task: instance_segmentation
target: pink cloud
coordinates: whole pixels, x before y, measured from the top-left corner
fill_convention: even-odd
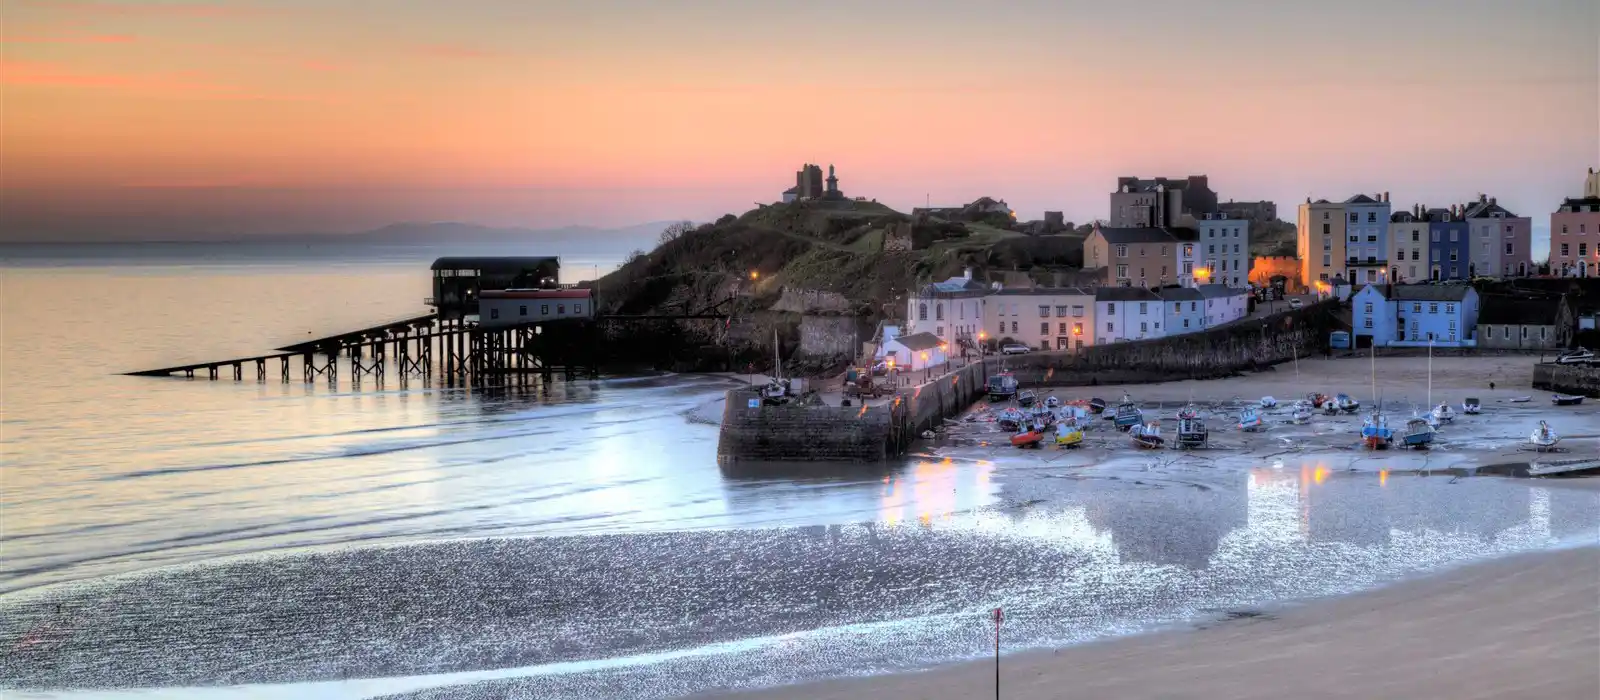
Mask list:
[[[69,35],[45,35],[0,37],[0,43],[23,44],[123,44],[135,42],[137,38],[131,35],[118,35],[114,34],[96,35]]]
[[[456,45],[444,44],[418,46],[417,51],[424,55],[443,58],[466,59],[476,59],[491,58],[499,55],[491,51]]]
[[[18,86],[36,86],[123,90],[159,97],[194,97],[222,100],[302,101],[326,101],[315,97],[258,93],[245,88],[206,81],[191,71],[172,74],[150,75],[86,72],[52,63],[5,60],[0,58],[0,84]]]
[[[268,8],[232,2],[155,2],[151,1],[113,2],[101,0],[33,0],[30,4],[37,7],[84,15],[111,16],[147,16],[197,18],[221,18],[255,16],[269,13]]]

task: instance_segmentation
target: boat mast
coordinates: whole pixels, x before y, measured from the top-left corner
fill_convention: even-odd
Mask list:
[[[1430,411],[1432,410],[1431,393],[1431,364],[1432,358],[1431,351],[1433,343],[1432,339],[1430,337],[1428,349],[1428,406]]]

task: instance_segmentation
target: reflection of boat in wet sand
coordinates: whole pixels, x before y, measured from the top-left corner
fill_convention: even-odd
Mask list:
[[[1570,395],[1556,394],[1551,397],[1554,405],[1566,406],[1567,405],[1577,405],[1581,404],[1584,398],[1582,395]]]
[[[1084,438],[1083,430],[1075,419],[1067,419],[1057,424],[1055,430],[1055,441],[1058,447],[1067,447],[1079,445],[1083,442]]]
[[[1543,451],[1554,449],[1560,441],[1560,437],[1546,422],[1541,420],[1529,436],[1529,444],[1536,450]]]
[[[1435,434],[1433,427],[1425,418],[1415,417],[1407,421],[1405,432],[1402,438],[1402,444],[1409,448],[1425,448],[1433,441]]]
[[[1208,441],[1209,431],[1203,420],[1196,416],[1184,417],[1178,421],[1176,444],[1180,449],[1187,449],[1205,447]]]
[[[1264,423],[1258,411],[1252,407],[1247,407],[1240,412],[1238,428],[1242,431],[1249,432],[1255,432],[1259,431],[1263,428]]]
[[[1159,421],[1153,421],[1132,427],[1129,431],[1130,436],[1137,447],[1148,449],[1156,449],[1164,446],[1164,439],[1160,433]]]

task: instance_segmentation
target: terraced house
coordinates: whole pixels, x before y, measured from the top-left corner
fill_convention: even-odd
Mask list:
[[[1525,277],[1532,273],[1531,244],[1531,218],[1518,216],[1498,204],[1496,198],[1481,194],[1477,201],[1462,206],[1462,217],[1467,225],[1472,244],[1473,271],[1478,275],[1498,277]]]
[[[1040,350],[1079,350],[1094,343],[1095,291],[1090,289],[1069,288],[1004,288],[994,292],[987,300],[984,327],[1002,342],[1017,342]]]
[[[1549,262],[1552,272],[1564,276],[1587,277],[1600,276],[1600,172],[1590,169],[1586,178],[1583,198],[1566,198],[1550,218],[1550,247]]]
[[[1430,269],[1429,250],[1430,232],[1426,213],[1421,205],[1417,204],[1410,210],[1401,211],[1391,214],[1388,234],[1390,268],[1388,278],[1395,283],[1412,283],[1429,279]]]
[[[1102,227],[1097,224],[1084,243],[1084,267],[1101,270],[1101,283],[1107,286],[1149,288],[1177,284],[1181,278],[1178,262],[1181,244],[1193,241],[1193,232],[1154,227],[1122,228]]]
[[[1388,251],[1387,238],[1391,214],[1389,194],[1385,192],[1372,197],[1362,194],[1353,196],[1343,202],[1346,219],[1346,252],[1344,277],[1356,284],[1370,284],[1388,280]]]

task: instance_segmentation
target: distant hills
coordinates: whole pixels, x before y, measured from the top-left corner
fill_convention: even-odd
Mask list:
[[[642,244],[653,246],[661,231],[672,222],[662,221],[611,229],[586,226],[569,226],[551,229],[535,229],[515,227],[504,228],[457,222],[413,222],[397,223],[362,232],[337,234],[308,234],[251,237],[250,240],[284,239],[330,241],[435,245],[454,244],[495,244],[514,239],[548,239],[567,240],[591,238],[621,241],[636,239]]]

